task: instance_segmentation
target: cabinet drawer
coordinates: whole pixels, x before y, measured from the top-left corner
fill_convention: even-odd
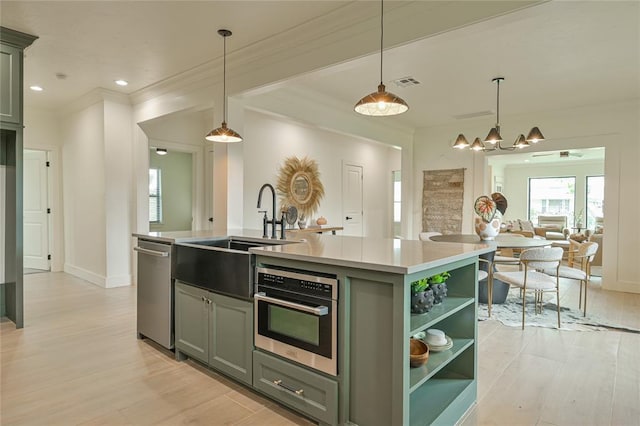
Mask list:
[[[290,363],[258,351],[254,351],[253,360],[253,383],[255,388],[281,402],[322,422],[330,424],[337,424],[338,404],[338,383],[335,381]]]

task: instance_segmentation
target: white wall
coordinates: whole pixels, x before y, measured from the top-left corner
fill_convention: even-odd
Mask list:
[[[106,262],[107,243],[106,238],[105,191],[104,106],[102,102],[98,102],[65,117],[62,129],[62,137],[65,142],[63,148],[63,159],[65,166],[63,170],[65,249],[65,271],[97,284],[103,284],[107,273]]]
[[[509,165],[504,168],[503,180],[504,184],[504,194],[508,202],[508,207],[503,220],[528,219],[528,186],[530,177],[560,177],[567,176],[576,178],[575,195],[575,203],[578,213],[586,204],[586,176],[604,175],[604,161],[596,161],[573,163],[569,159],[567,164],[559,163],[551,163],[544,165]],[[572,226],[573,217],[568,217],[568,226]],[[583,223],[586,224],[586,215],[583,219]]]
[[[98,90],[80,100],[63,115],[62,130],[64,168],[63,172],[65,257],[64,271],[105,287],[131,285],[130,243],[133,218],[132,197],[133,190],[132,133],[132,111],[127,98],[107,91]]]
[[[603,286],[607,289],[640,293],[640,264],[637,260],[637,246],[640,241],[640,227],[636,226],[638,212],[640,208],[640,135],[640,101],[634,100],[625,103],[558,111],[550,110],[525,116],[502,116],[503,137],[510,139],[510,129],[527,129],[535,124],[541,128],[548,140],[530,149],[537,151],[605,146],[605,186],[606,190],[605,223],[606,233],[603,250]],[[465,200],[463,216],[463,232],[471,233],[473,216],[472,203],[477,196],[488,193],[490,187],[487,181],[487,162],[483,154],[454,150],[450,147],[457,134],[461,132],[468,136],[484,135],[493,124],[492,119],[461,120],[452,125],[420,129],[416,133],[414,149],[414,195],[416,202],[414,209],[414,223],[419,223],[421,213],[418,202],[421,192],[421,171],[425,169],[466,167],[465,180]]]
[[[133,187],[132,134],[132,109],[126,99],[106,97],[104,101],[104,152],[103,156],[104,166],[104,193],[106,244],[106,270],[105,287],[112,287],[131,285],[130,248],[130,236],[132,231],[133,213]]]
[[[243,207],[244,213],[243,227],[253,229],[262,229],[262,219],[256,207],[258,192],[263,183],[270,183],[276,187],[278,170],[287,156],[308,157],[316,161],[319,166],[320,177],[325,189],[325,195],[315,216],[324,216],[330,225],[342,226],[342,162],[346,161],[355,164],[361,164],[364,168],[364,235],[374,237],[392,237],[392,201],[391,194],[392,180],[391,171],[400,168],[400,151],[388,146],[341,134],[253,111],[247,110],[245,114],[242,148],[244,175],[243,187],[229,194],[229,203],[241,199],[244,191]],[[263,207],[271,211],[269,191],[263,197]],[[237,158],[228,162],[233,164]]]

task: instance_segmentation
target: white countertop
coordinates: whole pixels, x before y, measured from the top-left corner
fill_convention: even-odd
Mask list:
[[[364,269],[394,273],[407,274],[442,265],[450,262],[493,251],[495,247],[484,244],[440,243],[427,241],[329,235],[306,234],[300,243],[254,248],[249,251],[258,255]]]
[[[299,232],[288,230],[287,239],[291,244],[283,244],[281,239],[273,246],[251,248],[249,252],[259,255],[348,267],[403,274],[407,274],[489,252],[495,250],[495,246],[487,244],[441,243],[430,241],[409,240],[385,238],[357,237]],[[230,229],[225,232],[215,232],[210,230],[192,231],[152,232],[145,234],[132,234],[136,238],[169,243],[186,243],[206,239],[223,238],[230,236],[249,238],[264,241],[261,230]]]

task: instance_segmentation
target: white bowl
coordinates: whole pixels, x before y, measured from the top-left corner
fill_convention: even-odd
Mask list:
[[[426,333],[425,341],[429,344],[441,346],[447,344],[445,333],[441,330],[435,329],[428,329]]]

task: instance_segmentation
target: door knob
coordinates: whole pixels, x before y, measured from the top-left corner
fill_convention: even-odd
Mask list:
[[[353,218],[348,216],[347,215],[345,219],[348,220],[352,220]]]

